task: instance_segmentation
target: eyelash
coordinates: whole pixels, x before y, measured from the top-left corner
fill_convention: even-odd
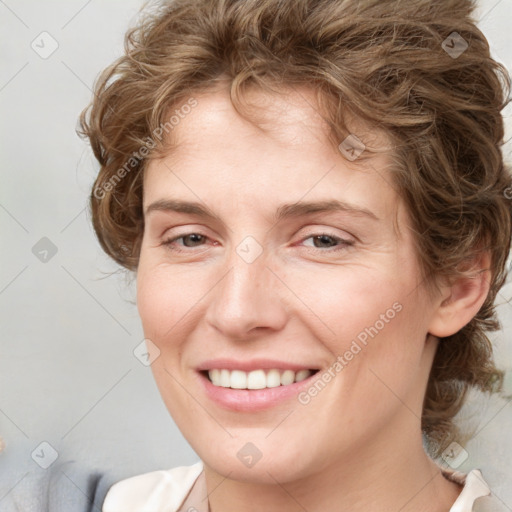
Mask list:
[[[354,241],[347,240],[332,234],[325,232],[311,234],[302,240],[302,243],[307,240],[325,236],[330,238],[334,241],[338,242],[337,246],[322,248],[307,246],[311,250],[315,252],[319,251],[323,253],[328,252],[337,252],[346,249],[346,248],[354,245]],[[181,253],[191,252],[186,249],[177,249],[173,243],[190,235],[198,235],[208,240],[208,237],[198,232],[189,232],[173,238],[163,241],[162,245],[166,246],[170,251]],[[188,248],[193,249],[194,247]]]

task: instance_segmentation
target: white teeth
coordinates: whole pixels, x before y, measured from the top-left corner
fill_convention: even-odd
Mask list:
[[[220,381],[218,385],[222,386],[223,387],[230,387],[230,374],[229,370],[223,369],[221,370],[220,371]]]
[[[214,385],[219,386],[220,384],[220,370],[218,369],[214,369],[210,371],[209,374],[211,380]]]
[[[276,387],[280,386],[281,382],[280,381],[280,374],[279,370],[273,369],[269,370],[266,376],[266,387]]]
[[[309,377],[311,373],[309,370],[301,370],[297,372],[295,376],[295,382],[299,382]]]
[[[246,389],[247,387],[247,373],[243,371],[237,370],[233,370],[232,372],[231,370],[230,381],[230,387],[236,389]]]
[[[277,387],[281,385],[285,386],[297,382],[301,382],[313,374],[312,370],[300,370],[296,372],[289,370],[281,371],[277,369],[264,370],[262,369],[246,372],[239,370],[213,369],[208,371],[209,377],[213,385],[220,387],[229,387],[235,389],[253,389],[251,390]]]
[[[280,379],[281,383],[281,385],[288,385],[294,383],[295,379],[295,372],[291,370],[285,370],[282,374]]]
[[[262,389],[266,387],[266,378],[264,370],[256,370],[248,373],[247,380],[247,389]]]

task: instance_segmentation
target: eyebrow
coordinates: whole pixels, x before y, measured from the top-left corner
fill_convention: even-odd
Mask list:
[[[274,216],[274,222],[278,222],[284,219],[288,218],[305,216],[317,213],[344,212],[357,216],[367,217],[376,220],[380,220],[373,212],[365,208],[353,205],[343,201],[337,200],[323,200],[325,201],[307,202],[299,202],[281,205],[277,210]],[[146,215],[154,211],[171,211],[181,213],[189,214],[218,221],[218,217],[208,208],[200,203],[169,199],[161,199],[150,204],[146,209]]]

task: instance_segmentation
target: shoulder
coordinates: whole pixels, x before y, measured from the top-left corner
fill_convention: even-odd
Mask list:
[[[109,489],[102,507],[102,512],[152,512],[156,510],[164,512],[175,512],[186,497],[196,480],[203,470],[203,463],[199,462],[193,465],[178,467],[173,469],[156,471],[132,477],[118,482]]]

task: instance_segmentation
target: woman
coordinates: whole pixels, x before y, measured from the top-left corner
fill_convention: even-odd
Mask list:
[[[148,16],[127,37],[126,54],[100,76],[91,108],[82,114],[82,127],[101,166],[91,197],[94,228],[105,251],[137,276],[137,301],[154,376],[169,412],[202,461],[193,466],[150,473],[119,482],[110,489],[103,507],[104,512],[153,511],[343,510],[462,511],[494,506],[488,485],[477,468],[466,475],[456,472],[465,452],[452,421],[470,387],[492,392],[500,383],[486,332],[497,328],[493,302],[504,280],[511,235],[509,180],[501,155],[506,74],[490,56],[487,41],[471,20],[472,2],[468,0],[345,0],[177,0]]]

